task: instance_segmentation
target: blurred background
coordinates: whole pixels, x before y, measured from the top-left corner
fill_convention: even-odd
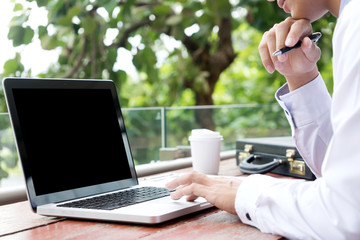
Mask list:
[[[218,131],[224,136],[222,150],[235,149],[236,139],[250,137],[283,136],[291,134],[288,124],[274,98],[274,93],[286,81],[279,73],[268,74],[262,65],[258,52],[258,45],[264,32],[288,16],[273,2],[261,0],[53,0],[2,0],[0,28],[0,78],[15,77],[110,79],[116,84],[136,165],[185,156],[188,151],[188,137],[192,128],[206,128]],[[0,87],[0,187],[19,184],[21,173],[3,92]],[[327,15],[312,24],[314,31],[321,31],[323,36],[318,43],[323,55],[317,65],[331,94],[332,90],[332,61],[331,40],[336,21],[332,16]]]

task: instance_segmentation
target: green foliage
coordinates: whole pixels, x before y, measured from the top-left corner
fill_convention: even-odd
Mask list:
[[[8,170],[15,167],[16,166],[18,161],[17,152],[15,148],[15,143],[14,143],[12,130],[10,127],[10,121],[7,115],[8,114],[0,114],[0,179],[8,177]]]
[[[237,57],[232,65],[221,75],[220,80],[216,88],[214,95],[214,99],[217,104],[246,104],[251,103],[262,104],[275,103],[274,92],[286,81],[277,72],[271,75],[264,70],[258,51],[258,45],[253,43],[259,43],[263,34],[246,23],[242,23],[237,29],[233,30],[233,36],[235,40],[235,46]]]
[[[263,103],[272,101],[272,91],[284,82],[278,74],[270,75],[266,73],[259,59],[257,49],[262,33],[287,16],[275,3],[261,0],[240,0],[235,6],[226,0],[191,1],[187,0],[169,0],[160,2],[146,1],[139,2],[134,0],[117,2],[109,0],[90,1],[66,0],[36,0],[37,5],[48,10],[48,19],[44,20],[46,24],[32,30],[27,24],[32,9],[15,1],[14,12],[17,13],[10,23],[8,38],[12,40],[14,46],[27,45],[35,38],[40,39],[42,48],[49,51],[60,47],[62,51],[57,62],[53,64],[46,73],[39,75],[51,77],[92,78],[111,78],[116,82],[119,92],[126,96],[122,101],[134,106],[183,105],[182,101],[193,102],[181,97],[188,88],[196,94],[201,91],[207,92],[211,91],[207,82],[209,73],[194,63],[194,55],[183,45],[177,45],[171,49],[166,48],[166,41],[173,39],[183,42],[187,37],[184,32],[187,28],[196,26],[199,28],[189,38],[201,47],[197,51],[202,51],[210,44],[212,54],[218,49],[219,36],[217,32],[222,19],[235,12],[244,12],[239,15],[232,15],[232,33],[233,43],[237,56],[230,68],[223,72],[219,82],[217,82],[213,97],[216,104],[227,103],[246,103],[250,102]],[[322,31],[324,36],[319,43],[322,49],[323,56],[319,63],[320,70],[326,69],[325,74],[330,91],[332,82],[331,71],[331,38],[335,20],[328,16],[314,23],[314,29]],[[123,47],[133,53],[133,63],[139,73],[140,79],[132,79],[121,70],[113,69],[118,57],[117,49]],[[2,76],[21,76],[26,75],[19,56],[6,62]],[[108,29],[117,29],[117,35],[113,37],[112,41],[105,44]],[[140,38],[139,44],[129,40],[135,36]],[[136,89],[137,94],[127,94],[129,88]],[[163,58],[167,60],[159,59],[159,52],[163,52]],[[161,38],[165,34],[171,38]],[[229,83],[234,87],[228,88]]]
[[[28,26],[24,28],[24,27],[17,25],[16,26],[12,26],[9,31],[8,38],[13,41],[13,45],[14,47],[19,46],[23,44],[28,44],[31,42],[34,35],[34,30],[29,27]]]
[[[12,40],[14,48],[15,47],[20,46],[20,45],[25,44],[25,45],[31,43],[34,36],[34,30],[28,26],[25,26],[26,22],[27,22],[29,17],[30,11],[29,9],[25,9],[27,10],[23,10],[22,14],[13,17],[10,24],[8,36],[8,39]],[[15,11],[19,11],[23,9],[20,4],[16,4],[15,8],[14,9]]]
[[[241,0],[238,5],[247,9],[248,13],[246,17],[249,23],[254,27],[262,32],[264,32],[271,28],[274,24],[283,21],[288,16],[283,10],[278,7],[276,3],[260,0]]]
[[[17,53],[14,59],[10,59],[6,61],[4,65],[3,76],[20,76],[23,71],[24,71],[24,67],[22,63],[21,64],[21,59],[20,54]]]
[[[223,104],[262,104],[272,106],[276,89],[286,82],[278,73],[268,74],[262,65],[258,52],[258,45],[264,32],[288,16],[273,2],[262,0],[242,0],[238,1],[220,0],[163,0],[157,1],[115,0],[27,0],[48,11],[47,19],[43,19],[44,24],[33,29],[28,23],[32,10],[24,1],[14,0],[14,16],[9,25],[8,37],[18,52],[14,58],[7,60],[3,67],[2,77],[13,76],[32,76],[31,71],[26,71],[21,61],[21,51],[36,39],[40,40],[42,48],[50,51],[56,49],[61,51],[57,62],[53,63],[45,72],[38,75],[40,77],[53,77],[113,79],[117,86],[122,107],[171,106],[185,106],[199,104],[199,98],[210,95],[206,103]],[[267,134],[265,129],[274,129],[286,126],[286,122],[279,120],[280,110],[269,106],[268,110],[239,112],[213,113],[213,121],[217,128],[228,135],[247,136],[254,134],[255,126],[259,126],[259,135]],[[328,15],[313,24],[314,31],[321,31],[323,36],[318,43],[322,50],[322,56],[318,65],[330,92],[332,91],[331,39],[336,19]],[[195,112],[186,110],[168,113],[173,122],[167,125],[168,130],[176,135],[189,128],[202,127],[193,120]],[[129,76],[127,69],[116,68],[117,59],[122,59],[119,49],[125,49],[133,55],[132,63],[136,68],[138,77]],[[129,129],[141,129],[143,122],[138,116],[129,113]],[[225,122],[240,129],[249,129],[249,133],[241,132],[227,133]],[[186,135],[179,138],[169,138],[169,144],[181,143],[186,144]],[[220,61],[224,56],[228,57],[226,65],[219,64],[209,67],[213,59]],[[2,90],[0,92],[0,111],[6,111]],[[146,120],[151,124],[158,124],[157,113]],[[154,127],[147,138],[157,135],[158,127]],[[224,20],[229,19],[231,24],[228,30]],[[224,49],[224,42],[230,43],[230,47]],[[223,53],[233,51],[233,55],[227,56]],[[230,38],[223,34],[230,30]],[[177,127],[180,120],[184,127]],[[156,148],[149,143],[146,147]],[[138,133],[129,133],[135,137]]]

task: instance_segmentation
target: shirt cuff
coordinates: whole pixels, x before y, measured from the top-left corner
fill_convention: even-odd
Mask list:
[[[241,221],[246,224],[262,229],[262,225],[261,222],[262,218],[257,214],[258,202],[259,196],[269,187],[273,184],[273,178],[265,175],[254,174],[247,177],[243,180],[237,191],[235,202],[235,209]]]
[[[292,136],[294,136],[295,130],[295,124],[292,117],[290,110],[285,101],[282,100],[282,96],[287,94],[290,92],[288,86],[287,82],[286,84],[279,88],[275,94],[275,97],[278,103],[284,111],[286,117],[288,121],[291,128]]]
[[[288,85],[286,84],[281,87],[276,93],[275,96],[281,107],[283,108],[292,130],[293,136],[296,128],[306,125],[312,122],[320,117],[325,112],[329,110],[331,99],[325,84],[320,74],[319,74],[315,79],[303,86],[289,93]]]

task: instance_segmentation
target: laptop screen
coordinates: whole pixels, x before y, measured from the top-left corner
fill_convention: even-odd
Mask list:
[[[18,80],[9,79],[4,84],[7,96],[9,110],[12,120],[29,193],[35,198],[39,196],[39,203],[45,203],[51,201],[62,200],[104,192],[122,188],[137,184],[137,181],[127,137],[115,88],[111,81],[34,80]]]
[[[119,180],[131,177],[121,132],[110,89],[14,89],[13,93],[17,110],[28,159],[30,162],[36,195],[40,195]]]

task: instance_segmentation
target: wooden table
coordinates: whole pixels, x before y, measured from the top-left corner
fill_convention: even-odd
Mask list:
[[[209,209],[160,224],[152,226],[103,222],[87,221],[45,217],[32,213],[28,201],[21,202],[0,207],[0,240],[11,239],[84,239],[162,239],[208,239],[252,239],[256,240],[267,239],[279,239],[282,237],[262,233],[257,229],[241,223],[238,217],[215,208]],[[221,161],[221,163],[219,175],[236,176],[241,175],[235,164],[235,159]],[[182,169],[181,172],[188,171],[191,169]]]

